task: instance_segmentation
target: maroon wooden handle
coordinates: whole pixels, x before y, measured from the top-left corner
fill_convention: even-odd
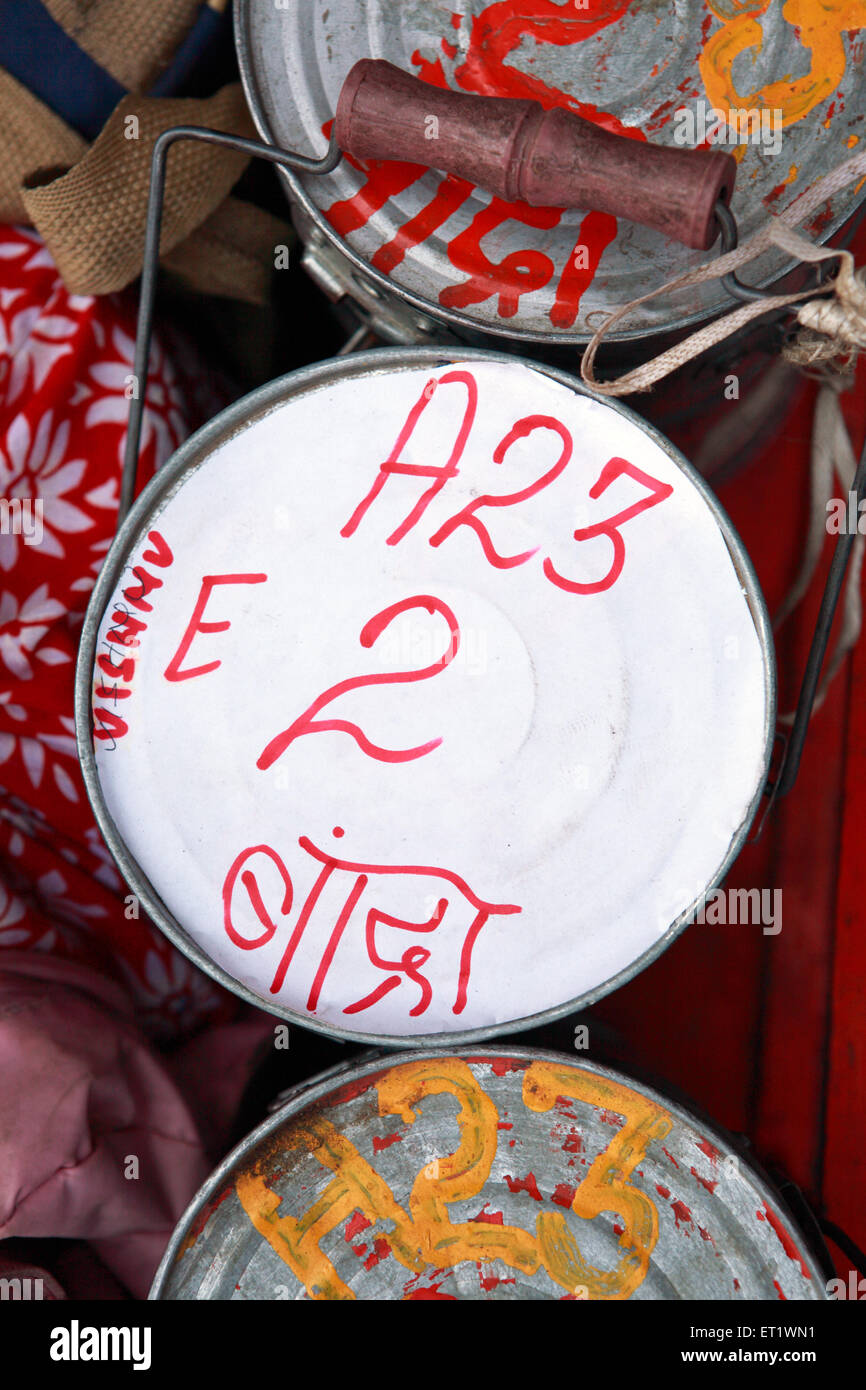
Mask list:
[[[436,88],[383,60],[364,59],[355,64],[344,83],[336,114],[336,136],[342,151],[359,158],[400,160],[418,163],[463,177],[508,201],[521,200],[533,206],[570,207],[599,210],[643,224],[693,248],[708,249],[719,234],[713,208],[719,198],[729,202],[738,166],[730,154],[658,146],[615,135],[564,109],[545,110],[537,101],[477,96]]]

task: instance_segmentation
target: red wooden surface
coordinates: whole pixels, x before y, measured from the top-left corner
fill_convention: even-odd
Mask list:
[[[823,706],[814,714],[797,783],[771,813],[759,841],[746,845],[728,876],[727,887],[782,889],[782,931],[766,936],[760,926],[693,924],[655,964],[592,1011],[615,1029],[616,1049],[688,1095],[722,1126],[748,1137],[759,1160],[788,1174],[817,1208],[823,1208],[861,1247],[866,1246],[866,1011],[864,1007],[866,862],[866,636],[838,674]],[[805,385],[777,437],[758,459],[720,488],[720,496],[753,559],[770,611],[774,612],[797,570],[805,535],[809,498],[809,447],[815,386]],[[820,570],[805,601],[777,634],[781,711],[794,707],[833,543],[828,536]],[[866,432],[866,371],[860,370],[857,387],[844,400],[852,439],[858,454]],[[721,766],[725,752],[708,729],[707,770]],[[847,1272],[850,1262],[840,1256],[839,1269]]]
[[[822,1172],[822,1189],[828,1213],[863,1247],[866,1243],[866,1133],[866,1005],[864,995],[866,864],[863,842],[866,819],[866,652],[862,642],[853,655],[848,686],[849,710],[842,818],[843,826],[836,901],[834,950],[830,1000],[830,1029],[825,1114],[826,1128]]]

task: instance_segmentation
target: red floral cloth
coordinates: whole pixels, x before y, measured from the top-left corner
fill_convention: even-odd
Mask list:
[[[34,232],[0,226],[0,948],[45,952],[95,968],[127,985],[140,1020],[152,1036],[170,1040],[194,1031],[204,1022],[232,1017],[235,1003],[166,941],[130,900],[93,819],[78,766],[73,715],[74,664],[81,625],[91,590],[114,534],[128,409],[127,386],[133,370],[134,306],[128,299],[73,296],[66,291],[46,250]],[[142,438],[142,482],[155,471],[216,402],[198,363],[179,360],[177,343],[170,359],[157,339],[152,350]]]

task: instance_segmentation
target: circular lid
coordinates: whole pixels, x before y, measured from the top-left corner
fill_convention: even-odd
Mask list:
[[[775,1197],[724,1140],[655,1093],[601,1067],[549,1053],[493,1050],[482,1055],[400,1054],[390,1065],[376,1060],[338,1080],[324,1080],[283,1107],[230,1155],[193,1201],[170,1242],[150,1293],[156,1299],[542,1300],[817,1300],[826,1297],[821,1273]]]
[[[83,757],[96,812],[126,876],[163,928],[198,961],[273,1011],[331,1031],[375,1038],[492,1032],[602,994],[657,953],[740,847],[764,781],[773,714],[765,611],[736,538],[708,489],[668,444],[625,409],[592,398],[569,378],[504,357],[392,350],[325,364],[279,381],[225,413],[184,447],[143,496],[99,579],[84,648]]]
[[[466,92],[537,99],[546,107],[563,105],[615,132],[657,143],[728,150],[740,161],[733,206],[743,240],[853,152],[861,138],[866,102],[863,69],[865,6],[842,0],[745,0],[630,0],[459,0],[406,5],[399,0],[296,0],[282,8],[269,0],[242,0],[237,29],[242,71],[252,112],[264,137],[294,152],[322,154],[343,81],[358,58],[383,58],[428,82]],[[368,168],[344,159],[329,177],[288,176],[293,192],[327,235],[364,271],[420,308],[477,330],[535,340],[586,341],[613,310],[706,260],[707,255],[601,213],[510,205],[463,181],[412,165],[389,162]],[[717,281],[642,305],[610,338],[624,340],[676,328],[731,306]],[[833,198],[806,229],[825,239],[847,219],[863,195],[853,187]],[[770,283],[789,265],[783,252],[771,252],[748,269],[751,283]]]

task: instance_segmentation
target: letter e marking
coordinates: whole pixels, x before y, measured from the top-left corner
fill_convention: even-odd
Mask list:
[[[223,584],[258,584],[267,581],[267,574],[228,574],[203,577],[200,592],[190,620],[179,646],[164,673],[167,680],[176,682],[193,678],[216,670],[221,664],[220,659],[182,671],[181,666],[187,655],[197,633],[214,633],[228,630],[231,626],[230,621],[208,622],[203,621],[203,615],[215,586]]]

